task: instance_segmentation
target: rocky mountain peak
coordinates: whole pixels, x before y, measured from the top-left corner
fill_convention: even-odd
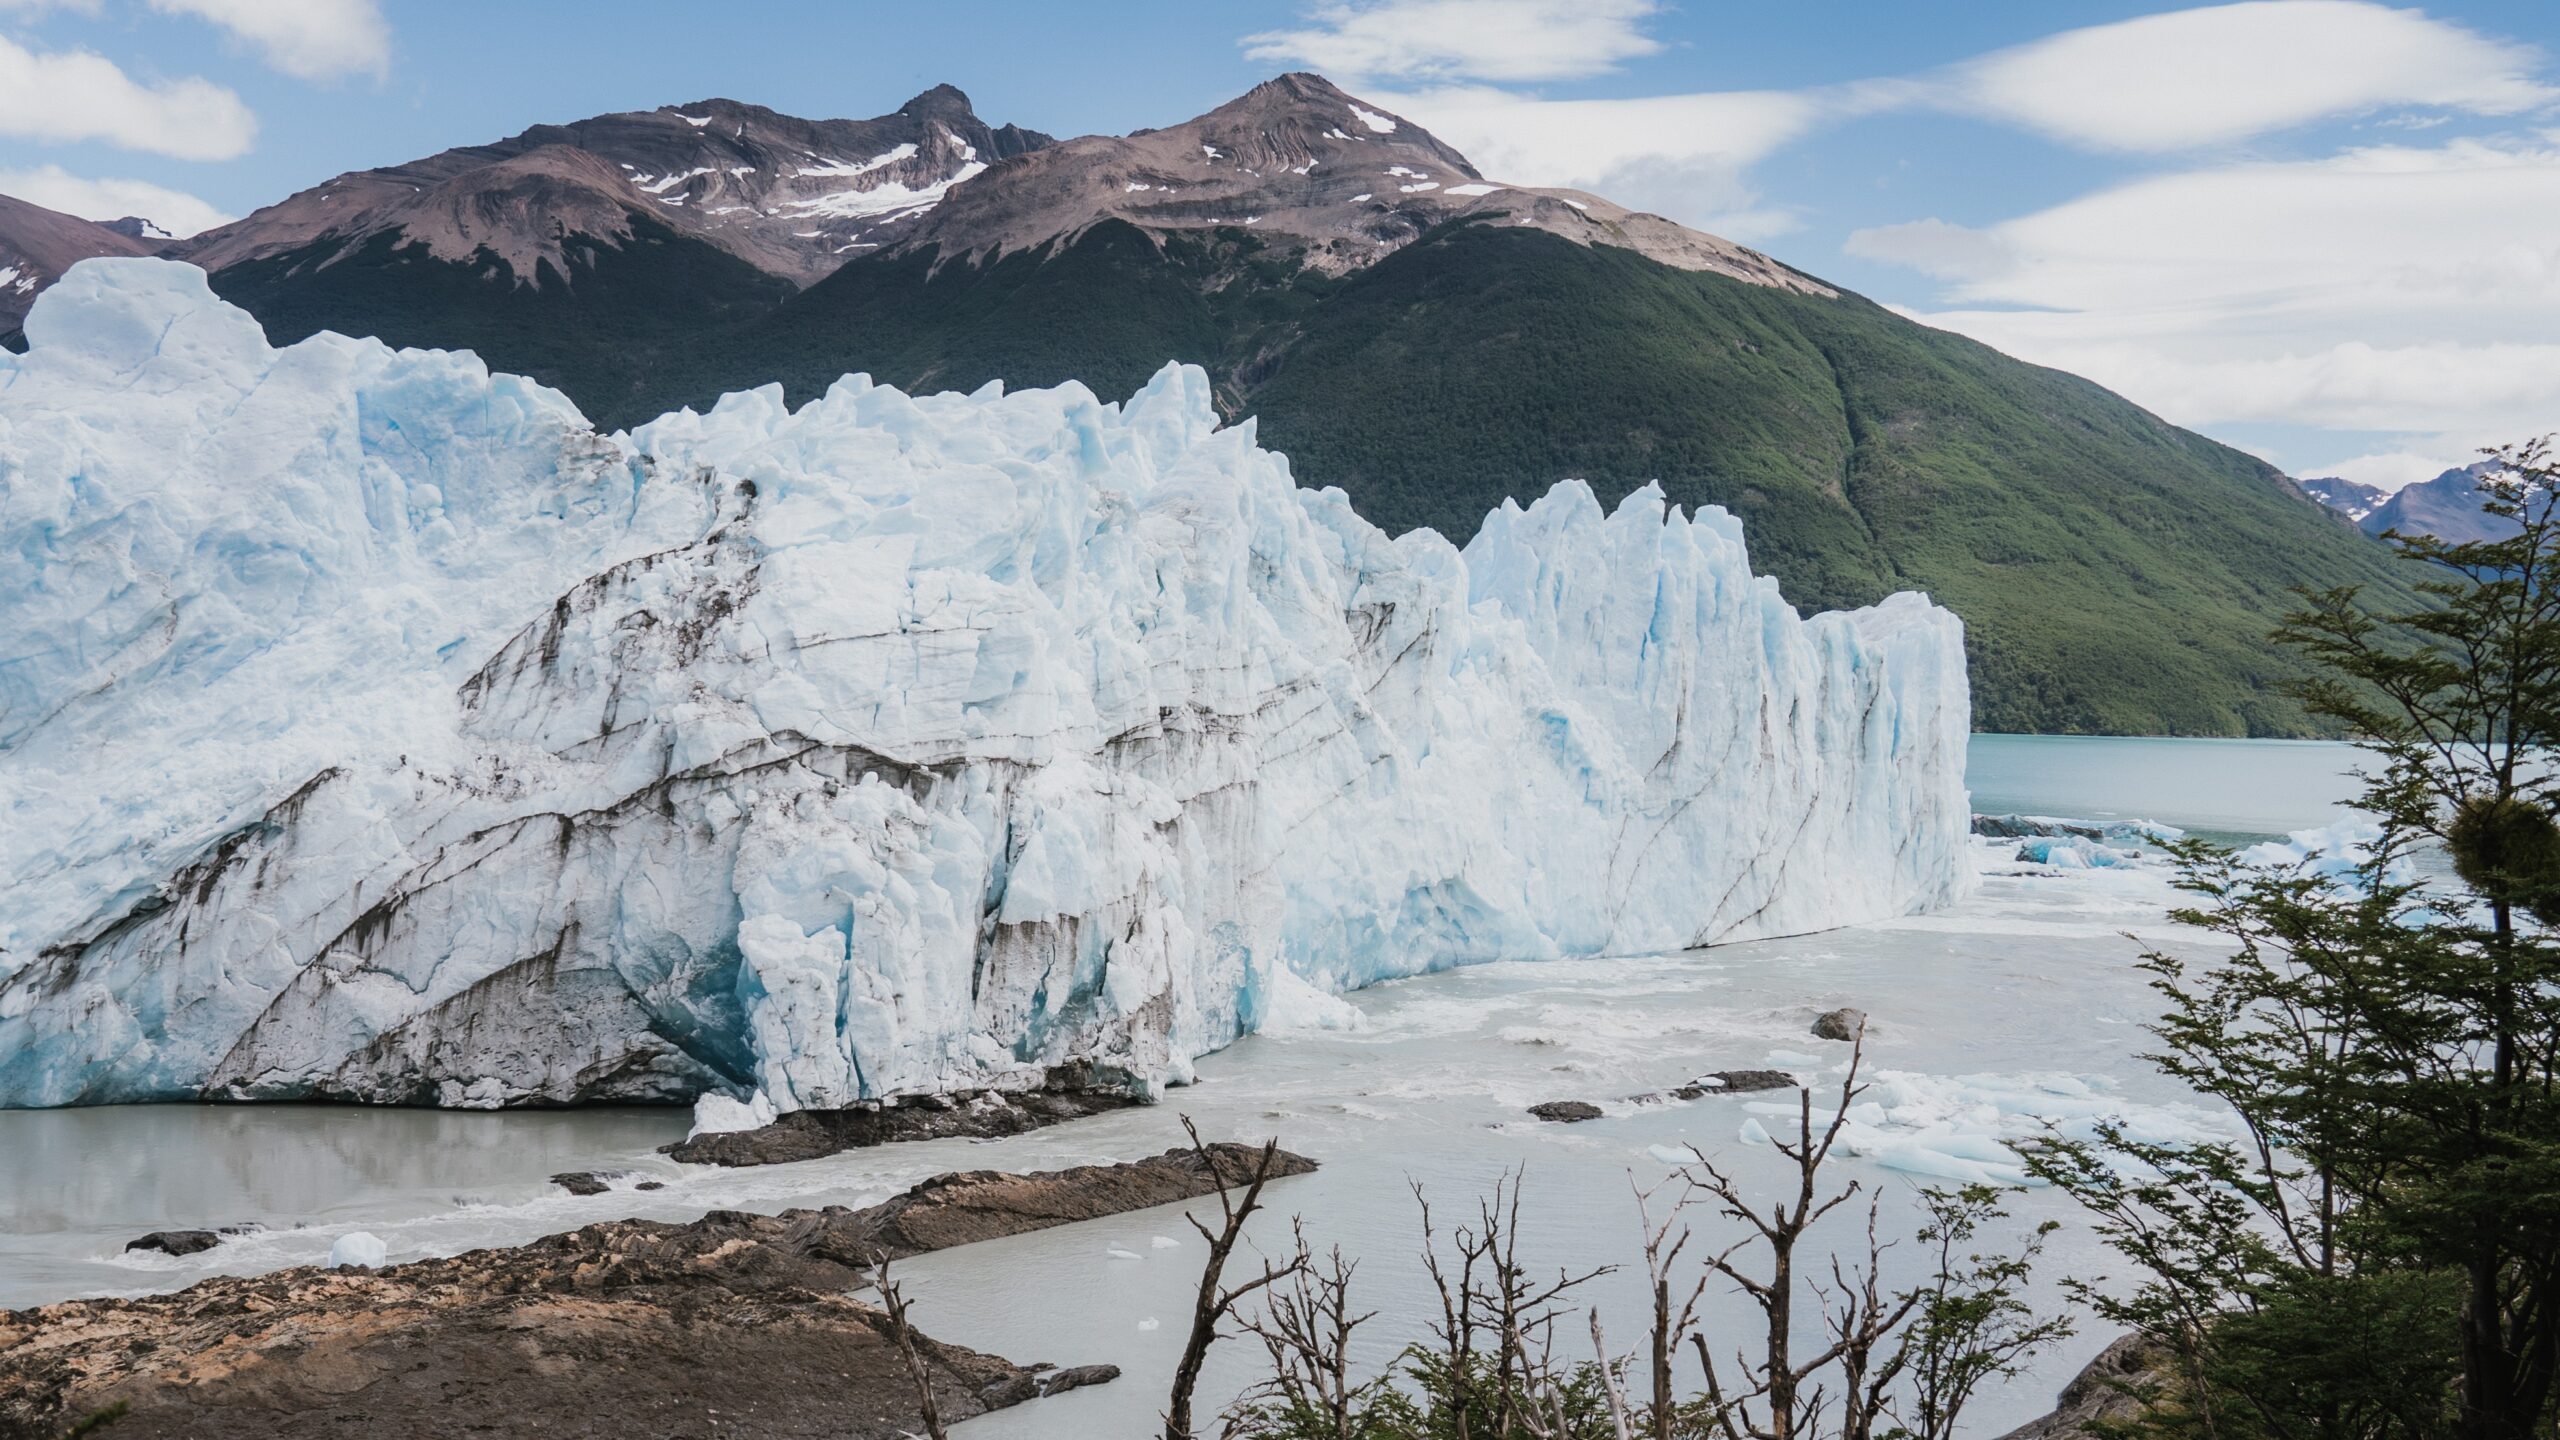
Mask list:
[[[968,95],[956,86],[942,82],[919,93],[900,106],[897,113],[919,118],[936,119],[958,118],[976,119],[973,103]]]
[[[957,88],[938,85],[893,113],[867,120],[808,120],[722,97],[529,129],[491,144],[458,148],[403,165],[341,176],[180,247],[177,253],[210,269],[318,246],[314,263],[326,266],[389,230],[444,260],[470,263],[485,252],[506,262],[519,283],[537,283],[544,261],[565,279],[572,235],[619,245],[641,219],[708,242],[770,273],[807,285],[847,259],[890,242],[899,227],[937,205],[949,189],[1000,159],[1052,143],[1039,132],[984,124]],[[527,189],[528,164],[549,180],[539,193]]]
[[[1828,294],[1819,284],[1747,248],[1581,192],[1501,183],[1485,177],[1464,155],[1420,126],[1311,72],[1291,72],[1261,83],[1235,99],[1181,124],[1114,137],[1083,137],[1020,154],[997,166],[891,240],[887,249],[984,258],[1069,240],[1098,224],[1117,220],[1151,232],[1243,229],[1295,250],[1311,268],[1337,273],[1361,268],[1455,219],[1539,228],[1580,243],[1625,247],[1681,269],[1712,270],[1757,283]]]

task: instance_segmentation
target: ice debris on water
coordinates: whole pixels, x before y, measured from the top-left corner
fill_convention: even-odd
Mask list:
[[[361,1267],[378,1268],[387,1263],[388,1250],[385,1242],[371,1232],[355,1231],[338,1237],[332,1244],[326,1263],[328,1268]]]
[[[325,333],[278,351],[191,266],[121,259],[83,262],[36,301],[25,354],[0,356],[0,801],[0,1104],[313,1096],[471,1107],[758,1096],[776,1112],[1040,1080],[1069,1061],[1140,1088],[1187,1080],[1192,1059],[1262,1025],[1349,1024],[1338,991],[1470,961],[1660,951],[1938,908],[1971,884],[1962,765],[1969,718],[1959,622],[1918,595],[1803,619],[1748,564],[1739,522],[1716,508],[1686,515],[1647,486],[1608,510],[1579,482],[1494,512],[1463,550],[1428,530],[1391,538],[1217,415],[1203,371],[1171,365],[1122,405],[1080,387],[911,397],[854,375],[794,412],[775,386],[601,436],[562,395],[456,352],[405,351]]]
[[[2290,832],[2284,839],[2262,842],[2241,851],[2241,862],[2263,869],[2347,884],[2359,884],[2384,836],[2380,823],[2355,817],[2342,817],[2322,826]],[[2404,883],[2414,876],[2414,867],[2405,859],[2393,861],[2387,877],[2395,883]]]
[[[696,1099],[688,1140],[707,1134],[752,1131],[774,1123],[779,1116],[769,1098],[759,1092],[742,1101],[720,1092],[709,1092]]]

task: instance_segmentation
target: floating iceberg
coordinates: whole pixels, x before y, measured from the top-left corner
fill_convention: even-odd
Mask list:
[[[0,356],[0,1105],[300,1096],[473,1106],[728,1096],[785,1110],[1039,1080],[1056,1065],[1142,1088],[1185,1081],[1194,1057],[1353,986],[1474,961],[1658,950],[1803,931],[1943,906],[1969,883],[1962,767],[1969,714],[1958,622],[1917,595],[1803,620],[1748,566],[1738,523],[1640,491],[1607,513],[1578,482],[1494,514],[1463,552],[1429,531],[1390,538],[1217,417],[1201,371],[1170,366],[1123,406],[1080,388],[912,397],[853,376],[794,413],[771,388],[603,437],[560,395],[457,355],[323,336],[277,351],[190,266],[87,261],[38,301],[25,357]]]
[[[2245,848],[2238,857],[2245,864],[2294,876],[2315,877],[2342,887],[2359,888],[2385,834],[2380,823],[2349,814],[2322,826],[2290,832],[2284,839],[2266,841]],[[2401,884],[2414,877],[2414,867],[2406,859],[2394,860],[2387,878]]]

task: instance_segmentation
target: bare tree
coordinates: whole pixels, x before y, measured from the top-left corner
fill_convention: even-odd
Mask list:
[[[1707,1268],[1739,1287],[1763,1314],[1764,1342],[1758,1359],[1737,1350],[1731,1370],[1720,1368],[1703,1334],[1689,1335],[1704,1374],[1710,1420],[1725,1440],[1795,1440],[1812,1434],[1831,1402],[1816,1378],[1837,1365],[1843,1374],[1847,1417],[1871,1416],[1879,1346],[1917,1307],[1915,1297],[1885,1298],[1878,1289],[1874,1268],[1882,1253],[1870,1215],[1868,1264],[1853,1276],[1833,1262],[1834,1291],[1812,1290],[1830,1341],[1813,1355],[1799,1357],[1793,1345],[1799,1294],[1798,1250],[1808,1230],[1863,1190],[1858,1180],[1826,1193],[1821,1173],[1847,1124],[1847,1113],[1865,1087],[1858,1082],[1864,1039],[1862,1027],[1841,1083],[1837,1105],[1826,1125],[1816,1131],[1811,1091],[1799,1091],[1799,1126],[1795,1139],[1772,1136],[1771,1143],[1797,1170],[1794,1192],[1763,1212],[1748,1201],[1737,1181],[1692,1146],[1694,1163],[1683,1170],[1688,1184],[1723,1216],[1746,1223],[1752,1233],[1706,1260]],[[1756,1244],[1768,1248],[1766,1275],[1744,1269],[1742,1256]]]
[[[1219,1328],[1240,1300],[1297,1273],[1304,1253],[1277,1267],[1266,1260],[1259,1276],[1231,1288],[1222,1288],[1223,1272],[1248,1220],[1260,1207],[1262,1193],[1276,1163],[1278,1139],[1266,1140],[1238,1196],[1216,1154],[1202,1141],[1191,1118],[1183,1116],[1180,1123],[1214,1184],[1223,1219],[1215,1232],[1196,1217],[1186,1217],[1208,1246],[1189,1335],[1175,1375],[1164,1420],[1164,1440],[1197,1440],[1193,1422],[1194,1394],[1208,1351],[1220,1335]]]
[[[1571,1361],[1556,1346],[1556,1325],[1576,1308],[1579,1288],[1610,1270],[1533,1276],[1521,1259],[1523,1186],[1517,1171],[1500,1179],[1472,1222],[1443,1233],[1419,1185],[1424,1265],[1440,1305],[1428,1339],[1405,1347],[1395,1372],[1357,1382],[1349,1359],[1351,1332],[1371,1318],[1350,1305],[1352,1267],[1337,1248],[1319,1269],[1300,1226],[1293,1265],[1272,1272],[1295,1283],[1272,1292],[1267,1317],[1245,1327],[1264,1339],[1274,1371],[1255,1396],[1230,1411],[1230,1435],[1258,1440],[1367,1440],[1386,1435],[1451,1440],[1952,1440],[1964,1405],[1986,1381],[2015,1375],[2035,1349],[2071,1330],[2067,1319],[2038,1320],[2020,1297],[2050,1223],[2020,1251],[1984,1255],[1967,1250],[1988,1222],[2003,1218],[1994,1186],[1922,1191],[1930,1218],[1918,1233],[1929,1274],[1911,1290],[1888,1289],[1882,1204],[1869,1194],[1861,1251],[1807,1248],[1809,1232],[1867,1190],[1860,1181],[1835,1184],[1821,1171],[1841,1146],[1862,1086],[1863,1036],[1853,1046],[1829,1120],[1817,1127],[1811,1093],[1799,1095],[1797,1134],[1770,1141],[1794,1169],[1789,1193],[1764,1209],[1698,1148],[1669,1187],[1636,1188],[1651,1312],[1646,1342],[1613,1356],[1597,1309],[1584,1307],[1592,1358]],[[1721,1361],[1700,1316],[1706,1288],[1719,1278],[1736,1286],[1761,1312],[1756,1334]],[[1743,1224],[1744,1234],[1720,1253],[1692,1261],[1692,1206]],[[1683,1349],[1695,1351],[1706,1390],[1682,1397],[1676,1377]],[[1640,1359],[1650,1364],[1650,1397],[1632,1401],[1626,1380]]]
[[[1676,1305],[1674,1269],[1693,1234],[1679,1219],[1686,1202],[1674,1199],[1664,1219],[1657,1225],[1651,1216],[1658,1187],[1651,1191],[1638,1188],[1635,1196],[1644,1233],[1644,1251],[1650,1296],[1651,1318],[1649,1353],[1652,1395],[1645,1415],[1648,1440],[1674,1440],[1680,1407],[1673,1372],[1681,1346],[1698,1330],[1698,1308],[1708,1282],[1707,1273],[1699,1274]]]
[[[930,1369],[916,1341],[916,1334],[909,1320],[909,1306],[900,1283],[892,1277],[890,1255],[884,1250],[874,1252],[872,1259],[874,1284],[888,1317],[890,1329],[917,1392],[921,1417],[928,1440],[947,1440],[947,1433],[940,1417]]]
[[[1575,1384],[1574,1369],[1557,1357],[1552,1335],[1565,1295],[1613,1270],[1606,1266],[1578,1274],[1559,1269],[1552,1279],[1533,1278],[1519,1256],[1522,1176],[1516,1172],[1498,1181],[1491,1196],[1481,1201],[1476,1225],[1459,1227],[1450,1234],[1451,1255],[1444,1258],[1427,1201],[1414,1189],[1422,1208],[1426,1269],[1439,1296],[1441,1313],[1429,1352],[1417,1355],[1426,1386],[1444,1408],[1455,1440],[1497,1440],[1501,1437],[1564,1435],[1573,1428],[1572,1412],[1585,1398]]]
[[[1357,1440],[1358,1404],[1369,1386],[1353,1381],[1350,1353],[1354,1333],[1376,1312],[1353,1313],[1350,1297],[1356,1265],[1335,1245],[1322,1265],[1317,1264],[1306,1239],[1302,1220],[1292,1220],[1296,1254],[1290,1284],[1271,1288],[1264,1315],[1243,1327],[1261,1339],[1271,1360],[1272,1375],[1242,1403],[1276,1403],[1303,1429],[1311,1428],[1333,1440]]]

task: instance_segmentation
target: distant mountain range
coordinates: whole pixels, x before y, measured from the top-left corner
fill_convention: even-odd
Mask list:
[[[2353,520],[2366,535],[2379,536],[2391,531],[2429,535],[2457,543],[2494,539],[2513,533],[2514,526],[2482,512],[2479,479],[2498,468],[2492,460],[2449,469],[2432,478],[2391,491],[2334,478],[2315,478],[2299,482],[2305,491]]]
[[[1611,499],[1656,478],[1676,503],[1724,505],[1744,519],[1756,562],[1799,606],[1843,608],[1920,587],[1965,617],[1981,729],[2292,735],[2307,723],[2275,689],[2295,664],[2264,641],[2298,585],[2398,585],[2389,557],[2264,463],[2164,422],[2095,385],[1914,323],[1753,250],[1590,195],[1490,178],[1420,126],[1310,75],[1286,75],[1182,125],[1072,141],[985,122],[947,85],[871,121],[807,121],[724,99],[596,118],[333,180],[162,252],[200,264],[282,344],[323,328],[458,349],[558,386],[608,426],[775,381],[797,402],[853,370],[913,390],[1084,382],[1107,400],[1126,395],[1169,359],[1203,364],[1229,417],[1253,416],[1307,485],[1339,485],[1378,524],[1471,536],[1489,510],[1574,475]],[[22,225],[0,211],[0,256]]]

